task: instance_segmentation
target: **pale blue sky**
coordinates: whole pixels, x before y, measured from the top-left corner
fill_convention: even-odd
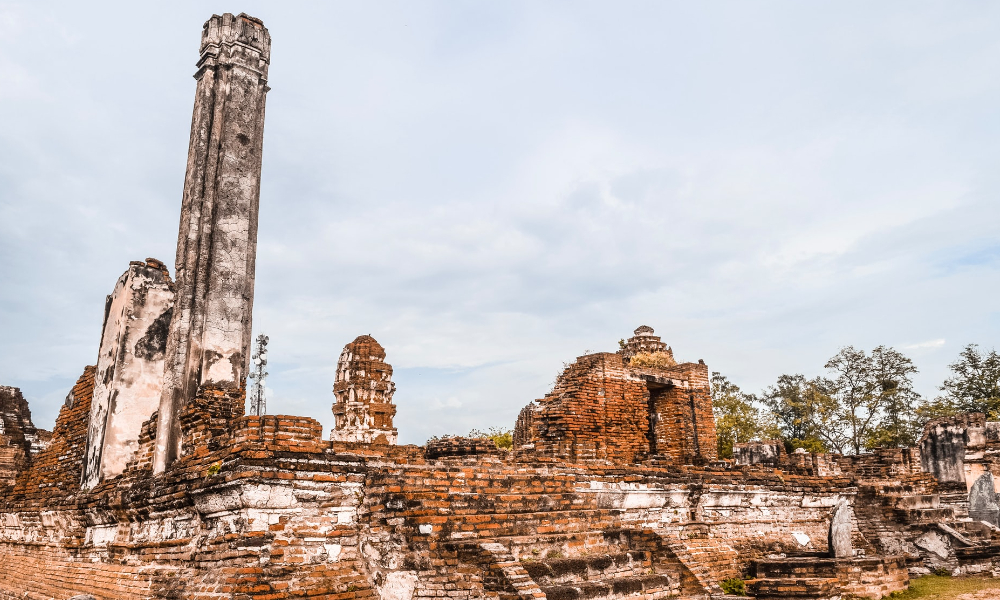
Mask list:
[[[245,11],[263,19],[273,38],[261,203],[254,327],[271,335],[271,412],[310,415],[330,426],[335,361],[345,342],[369,332],[385,346],[396,373],[397,426],[403,443],[495,424],[511,426],[521,406],[547,392],[562,364],[587,351],[611,350],[639,324],[652,325],[683,361],[700,359],[753,392],[785,373],[817,374],[840,346],[892,345],[915,359],[919,392],[932,396],[964,343],[995,346],[998,330],[1000,178],[1000,5],[986,2],[411,2],[225,3],[0,2],[0,383],[23,387],[39,425],[50,427],[63,397],[82,369],[95,361],[104,299],[130,260],[158,257],[172,268],[201,24],[213,13]]]

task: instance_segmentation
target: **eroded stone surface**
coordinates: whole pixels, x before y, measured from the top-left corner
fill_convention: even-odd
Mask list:
[[[163,263],[155,259],[131,262],[128,269],[118,280],[107,300],[96,368],[94,396],[91,406],[86,453],[82,478],[84,487],[91,488],[102,480],[121,474],[137,449],[141,426],[157,408],[162,390],[164,358],[174,299],[173,284]]]
[[[176,295],[174,312],[166,347],[164,382],[158,409],[159,421],[154,460],[157,473],[180,455],[182,439],[180,420],[186,405],[200,387],[239,388],[244,385],[249,363],[265,104],[271,37],[261,21],[243,14],[213,15],[205,24],[202,35],[195,102],[181,212],[176,261]]]
[[[832,514],[829,530],[828,543],[830,556],[837,558],[849,558],[853,556],[852,532],[852,525],[853,511],[850,505],[846,500],[842,500],[836,506]]]
[[[992,473],[987,472],[980,476],[973,484],[969,493],[969,514],[972,519],[988,522],[995,526],[1000,525],[1000,499],[995,489],[995,481]]]

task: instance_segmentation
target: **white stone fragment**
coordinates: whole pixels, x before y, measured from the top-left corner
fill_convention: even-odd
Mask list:
[[[324,544],[328,557],[328,562],[334,562],[338,561],[343,547],[339,544]]]

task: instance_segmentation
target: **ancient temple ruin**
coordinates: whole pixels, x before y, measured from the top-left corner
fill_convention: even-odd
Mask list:
[[[515,429],[514,440],[518,447],[530,449],[539,456],[555,456],[567,459],[596,459],[631,462],[643,457],[662,456],[683,464],[705,464],[717,458],[708,369],[704,362],[676,364],[671,351],[649,326],[640,326],[618,353],[598,353],[580,357],[559,376],[551,393],[522,410]],[[662,355],[663,360],[641,363],[634,358],[642,354],[655,356]]]
[[[338,360],[336,378],[333,390],[335,397],[333,411],[336,421],[331,436],[332,440],[353,442],[397,444],[397,430],[392,426],[396,408],[392,401],[396,386],[392,381],[392,366],[385,362],[386,353],[382,346],[370,335],[363,335],[346,345]]]
[[[550,393],[526,405],[516,419],[513,449],[501,450],[488,438],[443,438],[421,446],[396,444],[393,372],[382,345],[365,334],[343,347],[333,384],[335,427],[326,440],[318,420],[302,416],[244,414],[252,310],[264,111],[271,37],[261,21],[246,15],[212,15],[202,33],[187,171],[183,186],[175,277],[157,260],[134,261],[110,290],[94,359],[68,393],[51,434],[33,427],[27,402],[16,388],[0,387],[0,599],[369,599],[470,598],[552,600],[651,598],[722,599],[735,581],[758,599],[830,600],[850,594],[878,599],[906,587],[910,575],[943,568],[955,573],[1000,572],[1000,507],[995,476],[1000,475],[1000,425],[975,414],[930,422],[917,448],[891,448],[857,456],[793,452],[769,440],[737,445],[733,460],[718,460],[708,364],[677,353],[644,324],[616,349],[579,356],[559,375]]]

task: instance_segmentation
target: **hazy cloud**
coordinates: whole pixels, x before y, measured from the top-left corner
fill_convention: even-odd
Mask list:
[[[329,428],[335,363],[344,343],[369,333],[385,346],[397,380],[397,424],[402,442],[422,442],[430,435],[512,424],[520,407],[547,392],[562,365],[587,350],[611,350],[639,324],[652,325],[682,360],[702,360],[753,391],[785,372],[816,374],[840,346],[897,345],[917,360],[919,391],[932,395],[961,345],[993,345],[997,334],[1000,255],[997,161],[1000,156],[1000,7],[990,4],[725,2],[721,3],[249,3],[243,9],[263,19],[273,38],[261,203],[254,327],[270,334],[268,410],[315,416]],[[22,386],[41,425],[50,426],[71,382],[95,359],[104,298],[130,260],[154,256],[173,264],[200,27],[209,14],[233,9],[217,2],[176,2],[168,8],[142,4],[6,3],[0,12],[0,383]]]

